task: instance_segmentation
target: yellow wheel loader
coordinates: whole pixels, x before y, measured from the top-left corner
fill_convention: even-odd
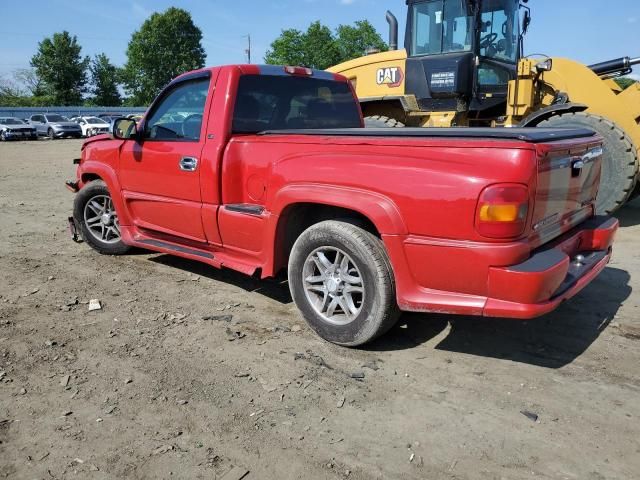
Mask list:
[[[635,84],[623,91],[613,78],[630,73],[633,65],[640,63],[640,58],[625,57],[589,66],[567,59],[522,55],[524,37],[531,20],[530,9],[518,0],[407,0],[408,11],[404,49],[398,50],[398,25],[394,14],[386,12],[390,28],[389,51],[371,54],[330,68],[331,72],[341,73],[350,79],[360,100],[367,127],[400,127],[404,126],[443,127],[487,126],[498,127],[526,126],[533,127],[589,127],[605,138],[601,186],[597,201],[598,213],[612,213],[630,198],[636,184],[640,143],[640,84]]]

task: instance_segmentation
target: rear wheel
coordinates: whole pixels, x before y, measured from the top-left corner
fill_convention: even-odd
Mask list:
[[[604,138],[602,164],[602,170],[600,186],[596,202],[596,213],[603,214],[615,212],[619,208],[628,200],[634,189],[638,167],[638,160],[635,147],[625,132],[614,123],[602,117],[585,112],[578,112],[555,116],[538,124],[538,127],[590,128]]]
[[[0,141],[5,141],[7,140],[5,131],[0,131]]]
[[[378,115],[368,116],[364,118],[365,126],[367,128],[398,128],[405,127],[404,123],[401,122],[391,117],[384,116]]]
[[[383,334],[393,326],[399,314],[395,296],[395,285],[392,269],[381,240],[369,232],[347,221],[330,220],[315,224],[302,233],[293,246],[290,257],[288,270],[289,284],[293,299],[311,328],[327,341],[346,346],[357,346],[368,342]]]
[[[102,254],[119,255],[127,253],[131,247],[123,243],[117,214],[112,199],[105,183],[101,180],[95,180],[90,183],[80,190],[74,199],[74,222],[79,226],[82,239],[94,249]]]

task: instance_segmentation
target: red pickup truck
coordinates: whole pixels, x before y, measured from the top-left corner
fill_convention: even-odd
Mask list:
[[[341,345],[361,345],[391,328],[400,311],[440,312],[527,319],[547,313],[585,287],[608,263],[617,222],[614,218],[594,216],[594,202],[599,184],[602,139],[589,130],[519,129],[366,129],[351,84],[340,75],[297,67],[240,65],[203,69],[178,76],[160,94],[139,124],[125,118],[115,121],[111,136],[94,137],[84,142],[75,180],[67,185],[77,193],[70,225],[91,247],[104,254],[125,254],[132,246],[172,254],[266,278],[287,270],[292,298],[311,327],[323,338]]]

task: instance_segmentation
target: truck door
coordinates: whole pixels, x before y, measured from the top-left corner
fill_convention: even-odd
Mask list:
[[[205,109],[212,87],[209,72],[202,72],[176,81],[168,87],[154,103],[145,118],[139,140],[126,140],[121,148],[119,173],[123,196],[136,227],[152,232],[156,232],[199,242],[207,242],[201,215],[202,206],[200,173],[202,169],[202,153],[206,140]]]

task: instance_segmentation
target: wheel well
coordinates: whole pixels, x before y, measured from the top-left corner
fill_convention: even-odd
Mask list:
[[[380,238],[378,230],[371,220],[359,212],[349,209],[335,206],[310,203],[297,203],[286,207],[280,216],[277,227],[274,257],[274,275],[286,268],[291,250],[296,240],[304,230],[317,223],[327,220],[347,220]]]
[[[81,176],[82,183],[85,184],[95,180],[101,180],[101,178],[99,175],[91,173],[86,173]]]

